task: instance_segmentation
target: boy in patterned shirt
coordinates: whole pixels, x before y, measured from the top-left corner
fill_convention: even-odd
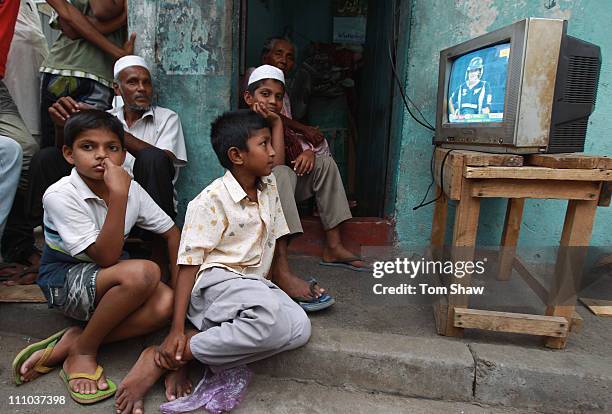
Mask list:
[[[178,256],[179,272],[175,296],[172,328],[161,346],[146,349],[119,388],[116,403],[117,412],[133,412],[133,408],[142,407],[144,394],[166,370],[177,369],[190,360],[195,359],[209,366],[215,372],[256,361],[303,345],[309,340],[311,329],[310,322],[302,308],[266,277],[272,263],[276,240],[289,232],[282,210],[272,170],[276,153],[271,144],[271,126],[280,121],[277,115],[265,110],[261,111],[266,117],[247,109],[223,114],[213,122],[211,132],[212,145],[222,166],[229,171],[208,186],[188,205]],[[184,330],[185,315],[198,330]]]

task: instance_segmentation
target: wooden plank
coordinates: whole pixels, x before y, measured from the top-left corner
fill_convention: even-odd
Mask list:
[[[463,328],[471,328],[495,331],[547,336],[548,337],[564,338],[568,335],[569,323],[567,319],[562,317],[536,315],[516,313],[469,309],[456,308],[454,322],[455,326]]]
[[[540,167],[522,167],[518,168],[512,167],[465,167],[464,177],[470,179],[488,178],[486,179],[499,178],[522,179],[555,180],[588,181],[612,181],[612,170],[588,169],[556,169]]]
[[[612,158],[607,156],[599,156],[597,169],[598,168],[601,169],[612,169]]]
[[[515,256],[514,258],[513,265],[514,268],[517,272],[523,279],[531,289],[540,299],[544,303],[546,303],[549,297],[549,293],[540,280],[531,272],[530,272],[526,266],[519,257]]]
[[[524,198],[512,198],[508,200],[507,205],[504,227],[500,243],[501,247],[499,258],[499,262],[497,280],[509,280],[512,272],[513,263],[513,259],[515,255],[515,249],[518,241],[522,219],[524,204]]]
[[[473,260],[476,241],[479,214],[480,210],[480,198],[471,197],[471,192],[470,183],[465,180],[462,184],[462,191],[460,199],[456,209],[452,244],[453,250],[451,254],[453,262],[462,261],[469,261]],[[469,304],[469,295],[465,294],[449,294],[447,298],[448,305],[445,335],[450,336],[462,336],[463,331],[454,326],[454,312],[455,308],[467,308]],[[461,278],[456,278],[451,275],[452,283],[458,284],[462,287],[468,287],[470,284],[470,278],[468,274]]]
[[[444,335],[446,331],[448,308],[447,300],[444,296],[440,296],[438,299],[433,302],[433,309],[436,326],[437,333],[440,335]]]
[[[599,156],[593,156],[582,154],[577,154],[574,153],[570,154],[537,154],[526,156],[525,165],[553,168],[566,169],[595,169],[599,168]]]
[[[603,316],[612,317],[612,300],[608,300],[585,298],[580,297],[580,300],[591,312],[597,316]]]
[[[570,324],[570,332],[578,332],[582,329],[583,323],[584,322],[582,317],[574,310],[572,317],[572,320]]]
[[[458,200],[460,196],[463,177],[464,159],[460,153],[453,150],[437,147],[434,154],[434,176],[435,182],[439,188],[442,182],[441,177],[443,177],[444,191],[450,200]],[[442,164],[444,160],[444,168],[442,172]]]
[[[572,154],[537,154],[526,156],[524,161],[524,165],[538,166],[541,167],[565,169],[612,169],[612,158],[600,155],[593,155],[570,153]]]
[[[591,237],[597,204],[597,200],[589,201],[569,200],[560,243],[560,248],[557,255],[555,267],[555,278],[550,290],[551,297],[548,303],[557,303],[553,305],[547,305],[546,315],[564,317],[571,320],[575,307],[577,286],[580,286],[583,266],[587,248],[579,250],[565,248],[569,247],[588,247]],[[549,337],[544,344],[548,347],[557,349],[564,348],[566,344],[566,338]]]
[[[496,154],[464,150],[454,150],[453,153],[461,154],[464,158],[464,165],[469,166],[478,166],[482,167],[491,166],[497,166],[518,167],[524,165],[523,157],[519,155],[509,154]]]
[[[446,194],[442,194],[442,196],[436,201],[435,206],[432,224],[431,238],[431,242],[432,246],[439,247],[443,247],[445,239],[447,218],[448,206],[448,199]],[[440,186],[436,186],[436,194],[439,194],[440,190]]]
[[[567,181],[503,179],[486,179],[482,180],[473,180],[472,185],[472,195],[476,197],[487,198],[518,198],[555,199],[563,199],[594,200],[599,198],[600,186],[600,182],[578,181]]]
[[[17,303],[46,303],[47,301],[44,295],[38,285],[23,285],[5,286],[0,283],[0,302]]]

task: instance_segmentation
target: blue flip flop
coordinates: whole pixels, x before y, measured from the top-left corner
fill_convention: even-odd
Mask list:
[[[316,312],[331,307],[335,302],[334,298],[327,294],[324,294],[318,298],[308,300],[304,298],[291,298],[295,301],[303,308],[305,312]]]
[[[327,293],[323,293],[320,297],[310,299],[302,297],[295,297],[291,298],[303,308],[305,312],[316,312],[330,307],[335,303],[335,299]],[[315,294],[314,289],[318,282],[316,279],[312,278],[309,281],[311,293]]]
[[[372,272],[372,268],[368,266],[362,267],[358,267],[350,264],[351,262],[358,261],[363,261],[362,257],[353,257],[341,260],[329,261],[322,260],[318,263],[323,266],[338,267],[358,272],[368,272],[368,273]]]

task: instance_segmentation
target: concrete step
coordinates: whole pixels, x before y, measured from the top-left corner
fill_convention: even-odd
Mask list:
[[[369,392],[349,387],[334,387],[323,385],[313,381],[282,379],[256,374],[249,385],[246,396],[234,412],[238,414],[341,413],[410,413],[423,414],[427,413],[506,414],[516,414],[528,411],[488,406],[478,403],[449,402],[406,397],[376,392]],[[70,399],[63,383],[57,375],[57,370],[41,377],[31,383],[16,387],[12,382],[10,363],[16,351],[26,345],[29,340],[20,335],[8,334],[0,332],[0,412],[4,414],[34,414],[51,412],[100,414],[114,412],[112,399],[87,407],[80,406]],[[144,345],[140,340],[132,340],[105,347],[100,356],[100,363],[104,365],[107,375],[118,382],[126,373]],[[148,393],[145,400],[145,413],[158,413],[160,404],[165,402],[164,394],[161,384],[157,384]],[[64,397],[63,402],[53,405],[15,404],[21,397],[44,396]]]
[[[307,346],[251,365],[257,374],[275,377],[315,381],[320,384],[337,387],[354,387],[364,391],[448,401],[459,401],[536,410],[540,412],[612,412],[612,357],[608,358],[494,344],[465,343],[445,338],[417,338],[400,335],[386,334],[327,328],[316,330]]]
[[[355,217],[341,224],[342,235],[345,246],[350,250],[357,254],[361,254],[361,246],[384,246],[391,245],[395,239],[395,231],[394,224],[389,220],[377,217]],[[301,217],[301,221],[304,233],[290,242],[289,249],[291,253],[309,255],[321,257],[325,243],[325,234],[319,217],[309,216]]]
[[[424,399],[410,398],[373,392],[365,392],[347,387],[331,387],[308,381],[298,381],[273,378],[265,376],[255,376],[249,387],[246,397],[242,404],[233,412],[237,414],[257,414],[334,413],[349,413],[358,414],[381,413],[391,414],[400,413],[422,414],[441,413],[494,414],[525,413],[529,411],[486,406],[482,405],[465,403],[456,403]]]
[[[582,331],[569,337],[567,349],[556,351],[543,348],[539,337],[472,330],[466,330],[464,338],[448,338],[437,336],[430,304],[422,297],[394,298],[390,297],[374,298],[369,292],[370,276],[340,269],[318,266],[318,258],[300,256],[291,258],[294,271],[304,277],[315,276],[337,299],[336,305],[326,311],[311,315],[313,334],[311,341],[303,348],[252,365],[256,373],[280,379],[315,382],[326,387],[355,389],[365,393],[378,393],[404,398],[422,398],[468,404],[478,404],[536,410],[540,412],[612,412],[612,357],[609,344],[612,340],[612,319],[596,317],[580,306],[578,310],[584,320]],[[16,388],[10,385],[10,362],[25,342],[26,337],[42,338],[72,323],[57,312],[49,310],[45,304],[0,304],[0,332],[8,333],[19,340],[0,339],[0,368],[1,378],[0,413],[5,413],[1,405],[8,395],[38,392],[38,388]],[[475,308],[494,309],[518,303],[530,312],[537,312],[540,305],[538,297],[531,298],[519,288],[521,280],[518,276],[509,281],[501,283],[491,279],[487,287],[491,297],[474,298]],[[121,380],[146,344],[156,344],[163,340],[164,331],[144,338],[102,348],[101,361],[115,380]],[[64,391],[56,375],[41,378],[40,385],[49,381],[52,392]],[[163,389],[159,385],[151,394],[152,401],[163,400]],[[509,310],[522,311],[516,307]]]
[[[322,386],[393,396],[472,404],[478,404],[536,410],[540,412],[612,412],[612,356],[565,351],[553,351],[538,347],[494,344],[440,337],[418,337],[369,331],[349,324],[347,329],[332,326],[323,318],[313,318],[313,337],[306,346],[251,365],[256,374],[281,379],[314,382]],[[8,334],[0,337],[0,369],[5,394],[26,389],[10,386],[10,362],[28,338],[43,338],[68,325],[69,321],[56,312],[49,311],[45,305],[21,304],[0,304],[0,331]],[[122,379],[145,345],[160,342],[163,338],[163,331],[147,337],[105,347],[100,360],[115,379]],[[162,401],[163,391],[159,385],[151,398]],[[61,384],[53,386],[54,392],[62,392]]]

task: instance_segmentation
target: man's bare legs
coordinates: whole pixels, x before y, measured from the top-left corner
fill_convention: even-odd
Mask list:
[[[142,260],[127,260],[99,271],[96,284],[96,310],[81,334],[72,345],[63,365],[63,369],[67,374],[79,372],[93,374],[98,364],[96,359],[99,346],[104,342],[111,342],[142,335],[158,329],[167,324],[172,312],[172,290],[159,282],[160,270],[153,262]],[[71,390],[85,394],[92,394],[108,387],[104,375],[97,382],[86,379],[76,379],[70,382]]]
[[[339,261],[345,262],[356,267],[364,267],[365,263],[361,260],[349,260],[352,258],[356,258],[355,254],[346,249],[342,243],[340,229],[339,225],[325,231],[326,237],[326,245],[323,252],[323,260],[328,262]]]
[[[143,351],[138,360],[121,383],[117,389],[115,406],[117,414],[144,414],[144,397],[150,388],[159,380],[166,370],[157,366],[154,359],[156,348],[155,346],[150,346]],[[186,330],[187,342],[183,355],[182,360],[186,362],[193,360],[189,345],[189,341],[193,335],[200,333],[196,330]]]

